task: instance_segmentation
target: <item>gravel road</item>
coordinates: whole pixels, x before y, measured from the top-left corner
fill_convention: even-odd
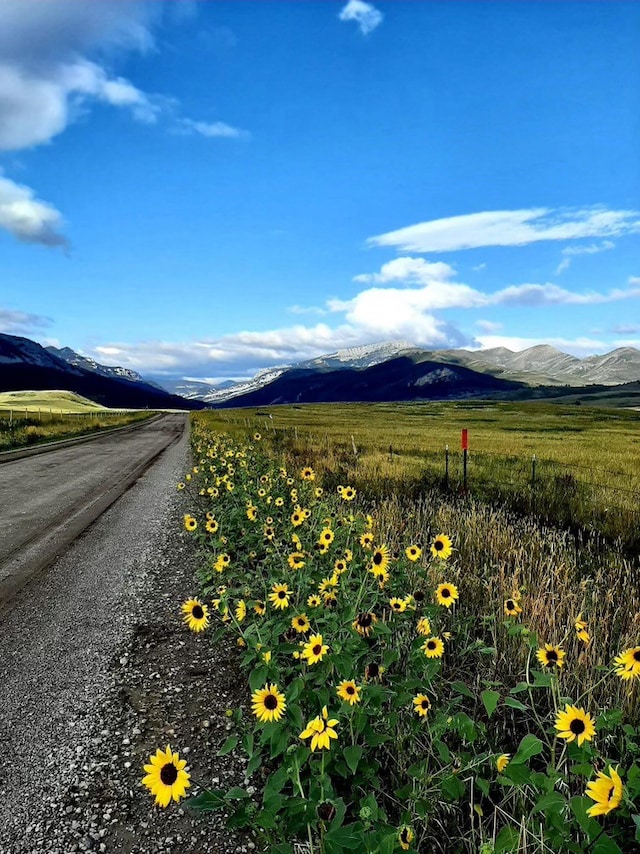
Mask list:
[[[154,806],[152,796],[141,786],[142,764],[155,749],[169,742],[187,756],[197,778],[214,785],[244,784],[243,762],[233,757],[216,758],[216,751],[230,732],[225,710],[247,700],[235,664],[235,650],[210,646],[209,638],[192,635],[180,622],[180,603],[196,591],[194,572],[197,560],[192,540],[180,528],[187,497],[174,489],[189,465],[187,435],[169,447],[135,485],[92,525],[61,557],[22,592],[0,618],[0,854],[27,854],[44,851],[60,854],[83,851],[153,854],[176,852],[237,852],[255,849],[253,840],[222,829],[221,816],[194,817],[175,806],[164,811]]]
[[[187,417],[181,414],[171,414],[130,431],[108,434],[86,443],[55,449],[39,455],[2,463],[0,481],[0,608],[41,569],[60,553],[93,521],[136,480],[163,449],[182,435]]]

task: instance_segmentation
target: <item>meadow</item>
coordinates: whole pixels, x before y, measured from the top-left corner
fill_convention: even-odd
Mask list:
[[[200,589],[182,605],[182,618],[197,642],[236,643],[246,676],[246,706],[227,712],[233,729],[218,755],[238,751],[245,756],[252,787],[219,791],[198,780],[200,791],[186,803],[200,810],[225,809],[230,826],[253,828],[267,852],[291,854],[304,843],[311,854],[337,854],[342,851],[495,854],[499,852],[626,854],[640,845],[639,770],[640,584],[632,561],[597,538],[576,547],[572,533],[492,502],[427,488],[420,474],[423,427],[407,437],[396,422],[417,417],[402,407],[306,407],[193,415],[193,468],[178,486],[186,501],[185,529],[200,547]],[[162,806],[185,796],[193,783],[178,753],[159,751],[146,767],[145,783]],[[621,449],[626,428],[638,422],[623,413],[599,451],[625,468],[628,461]],[[413,451],[405,489],[383,453],[392,433],[399,450]],[[467,416],[484,408],[446,405],[442,411],[452,430],[472,426]],[[562,415],[532,409],[526,429],[537,438],[546,431],[539,428]],[[363,492],[356,485],[362,457],[378,452],[379,467],[367,467]],[[471,434],[496,442],[496,426],[478,419]],[[597,419],[581,412],[581,425],[596,450]],[[379,434],[380,411],[389,413],[387,433]]]
[[[109,428],[118,427],[144,420],[155,413],[145,411],[112,410],[73,393],[62,391],[39,391],[35,392],[0,392],[0,452],[73,437],[102,431]]]

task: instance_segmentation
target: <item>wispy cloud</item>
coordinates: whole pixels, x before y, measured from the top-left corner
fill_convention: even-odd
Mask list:
[[[488,320],[478,320],[475,324],[477,328],[486,333],[495,333],[499,331],[503,328],[503,324],[501,323]]]
[[[61,230],[63,221],[62,216],[56,208],[36,198],[32,189],[4,177],[0,174],[0,227],[6,230],[21,242],[39,244],[50,247],[62,246],[67,248],[68,242]]]
[[[51,318],[40,315],[9,309],[0,308],[0,332],[18,335],[30,333],[49,327],[52,323]]]
[[[599,244],[591,244],[565,247],[562,251],[563,258],[556,270],[557,275],[561,273],[570,266],[572,258],[576,256],[597,254],[615,248],[615,241],[607,240]]]
[[[379,26],[383,19],[383,14],[371,4],[360,0],[350,0],[339,13],[339,19],[342,21],[355,21],[363,35],[367,35]]]
[[[193,133],[209,138],[228,138],[247,139],[251,136],[248,132],[220,121],[212,122],[197,121],[189,118],[180,118],[176,120],[176,125],[175,129],[179,132],[188,134]]]
[[[404,251],[427,252],[435,253],[492,246],[520,246],[539,241],[619,236],[627,233],[640,231],[640,215],[637,211],[611,210],[601,207],[576,210],[556,210],[540,208],[503,211],[489,211],[427,221],[369,238],[367,242],[369,246],[394,246]]]

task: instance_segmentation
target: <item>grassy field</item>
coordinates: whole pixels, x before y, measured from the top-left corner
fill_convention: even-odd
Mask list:
[[[263,430],[300,463],[312,457],[314,466],[337,483],[350,481],[371,498],[384,494],[401,493],[417,496],[427,487],[446,485],[452,492],[463,490],[463,464],[460,441],[462,427],[469,429],[468,488],[474,495],[491,500],[505,500],[520,511],[532,511],[546,520],[568,527],[599,531],[611,538],[621,537],[630,551],[638,550],[640,523],[640,411],[538,403],[504,403],[475,401],[393,404],[313,405],[218,411],[205,416],[214,428],[227,431]],[[450,446],[447,478],[445,447]]]
[[[73,393],[61,391],[0,392],[0,452],[97,432],[146,419],[155,413],[144,410],[138,411],[112,410]]]

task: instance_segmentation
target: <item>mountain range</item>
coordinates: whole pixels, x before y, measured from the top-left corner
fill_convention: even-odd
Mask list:
[[[191,379],[146,378],[128,368],[104,366],[68,348],[44,347],[23,337],[0,334],[0,391],[27,389],[63,389],[79,393],[107,406],[191,409],[284,403],[346,401],[382,401],[479,397],[545,397],[596,391],[598,386],[607,394],[607,388],[640,382],[640,350],[622,347],[605,354],[581,359],[544,344],[516,352],[503,347],[477,351],[463,349],[423,350],[403,340],[341,350],[301,362],[262,370],[249,380],[223,382],[216,386]],[[635,397],[637,392],[630,387],[626,390]]]

